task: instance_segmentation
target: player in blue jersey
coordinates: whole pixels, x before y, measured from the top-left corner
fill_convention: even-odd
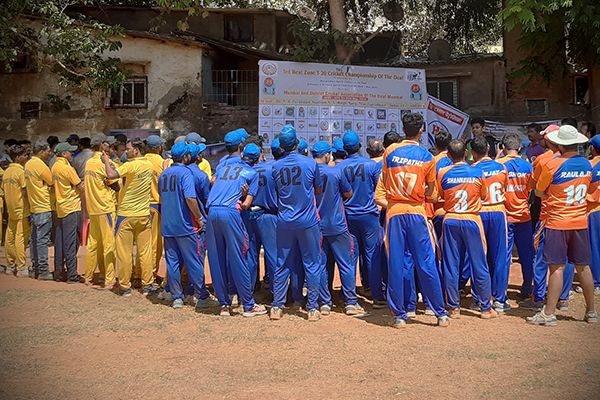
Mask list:
[[[356,239],[359,258],[361,281],[363,285],[370,287],[374,308],[383,308],[387,307],[383,291],[380,257],[379,212],[374,200],[374,196],[380,171],[376,163],[360,155],[359,151],[361,147],[359,136],[353,131],[349,130],[343,136],[344,149],[349,155],[338,165],[352,187],[353,194],[351,198],[344,203],[350,232]]]
[[[333,161],[329,163],[330,166],[335,165],[339,163],[345,159],[347,155],[346,150],[345,152],[342,138],[339,138],[334,141],[332,145],[332,151]]]
[[[321,192],[322,184],[317,165],[313,159],[302,156],[296,151],[298,143],[295,129],[287,124],[281,131],[279,135],[280,146],[287,153],[280,159],[274,162],[272,175],[275,181],[278,194],[277,246],[278,259],[274,279],[274,299],[271,311],[271,319],[280,319],[282,315],[282,308],[285,304],[290,272],[295,271],[297,276],[301,276],[302,268],[305,276],[305,282],[308,293],[306,306],[309,321],[316,321],[320,319],[320,313],[318,309],[318,301],[321,265],[320,261],[321,253],[321,238],[315,196]]]
[[[316,197],[319,214],[321,218],[319,223],[323,237],[323,249],[321,265],[322,271],[320,289],[321,314],[325,315],[330,314],[332,303],[329,281],[333,279],[334,269],[326,270],[327,258],[326,254],[330,253],[338,266],[342,285],[342,292],[345,302],[345,314],[353,316],[365,316],[365,311],[358,303],[356,292],[356,264],[357,260],[354,253],[354,240],[348,229],[344,212],[343,198],[348,200],[352,195],[352,190],[347,180],[338,166],[331,167],[327,165],[332,149],[328,142],[320,141],[313,146],[312,153],[313,157],[318,164],[319,172],[323,182],[323,192]]]
[[[181,265],[186,264],[189,279],[196,293],[205,300],[209,297],[204,284],[203,255],[200,250],[203,246],[197,233],[204,228],[204,219],[199,208],[192,174],[185,164],[191,162],[190,147],[183,141],[173,146],[171,152],[174,163],[159,176],[159,188],[164,209],[161,221],[162,236],[164,237],[165,256],[167,265],[168,279],[168,289],[173,299],[173,308],[183,308],[183,291],[181,285]]]
[[[266,314],[266,307],[255,303],[253,295],[252,276],[247,258],[248,244],[248,236],[240,212],[249,208],[258,189],[258,175],[246,160],[240,158],[242,136],[233,131],[225,135],[225,144],[230,157],[216,169],[214,182],[208,198],[207,244],[211,275],[215,292],[221,306],[221,316],[231,315],[231,301],[228,295],[228,288],[230,281],[234,284],[243,305],[243,317],[250,317]],[[247,195],[242,195],[247,185]],[[251,143],[247,146],[257,146]]]
[[[227,155],[223,156],[218,162],[217,167],[218,168],[227,161],[231,159],[236,162],[239,158],[239,154],[236,154],[236,151],[234,151],[233,147],[228,149],[226,146]],[[248,139],[249,135],[244,128],[240,128],[230,132],[233,135],[238,136],[243,143]],[[214,174],[211,180],[214,181]],[[228,152],[231,150],[233,153]]]
[[[487,188],[487,197],[483,201],[480,215],[484,230],[487,247],[487,260],[491,277],[493,304],[495,310],[500,313],[509,311],[511,308],[507,301],[507,294],[510,265],[506,256],[508,243],[507,234],[508,225],[505,204],[504,206],[506,188],[508,184],[508,174],[504,165],[488,157],[489,147],[488,140],[484,137],[475,137],[471,143],[472,155],[474,159],[474,165],[479,167],[483,171]],[[477,292],[473,292],[473,298],[476,299]]]
[[[298,149],[298,153],[305,156],[309,156],[309,146],[307,142],[302,138],[299,139]]]

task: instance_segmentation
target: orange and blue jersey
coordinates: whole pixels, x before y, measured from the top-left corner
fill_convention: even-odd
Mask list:
[[[321,233],[325,236],[329,236],[338,235],[348,231],[348,227],[344,211],[344,205],[342,197],[342,193],[349,193],[352,189],[341,169],[337,166],[331,167],[324,164],[318,165],[323,184],[323,189],[321,194],[316,196],[320,220]]]
[[[220,165],[217,169],[213,186],[209,194],[207,202],[207,207],[225,207],[239,210],[242,191],[242,187],[246,184],[248,185],[248,195],[255,196],[258,189],[258,173],[245,161],[238,158],[234,159],[230,158],[227,162]]]
[[[587,216],[587,204],[586,197],[589,189],[592,185],[592,167],[589,161],[576,153],[572,152],[548,161],[537,182],[536,191],[545,192],[547,196],[544,200],[546,207],[546,228],[560,230],[570,230],[587,229],[588,225]]]
[[[504,203],[508,218],[508,222],[513,223],[521,223],[531,221],[528,199],[532,188],[532,181],[533,169],[532,164],[516,155],[509,155],[497,160],[504,165],[508,173],[508,183],[506,187]]]
[[[266,161],[254,165],[254,169],[258,174],[258,191],[251,205],[260,207],[264,210],[271,212],[277,211],[277,194],[275,181],[272,172],[274,161]]]
[[[600,156],[597,156],[591,160],[592,169],[592,181],[587,200],[589,213],[588,218],[589,234],[591,250],[591,261],[590,266],[592,273],[595,287],[600,287],[600,186]]]
[[[440,197],[444,200],[444,209],[447,214],[452,214],[452,217],[462,215],[468,218],[471,216],[478,216],[482,208],[482,198],[487,197],[487,187],[482,169],[476,166],[470,166],[465,162],[460,162],[440,170],[437,182]]]
[[[533,179],[536,183],[538,181],[542,171],[547,162],[553,158],[560,154],[553,152],[552,150],[548,150],[536,158],[533,163]]]
[[[487,157],[485,157],[472,165],[479,167],[483,172],[485,180],[487,195],[482,204],[482,211],[504,211],[505,189],[508,183],[508,175],[504,165]]]
[[[315,196],[315,190],[322,188],[322,181],[317,164],[313,159],[303,156],[296,152],[293,152],[274,162],[272,172],[272,176],[276,185],[278,196],[278,222],[284,224],[289,228],[308,228],[318,224],[318,217]]]
[[[436,194],[437,201],[430,205],[430,203],[426,203],[428,214],[428,218],[433,219],[434,227],[439,240],[441,237],[441,221],[445,213],[443,205],[443,200]],[[451,159],[447,155],[447,151],[443,151],[438,154],[434,157],[436,172],[436,180],[441,169],[449,166],[453,164]],[[438,188],[436,184],[436,193]]]
[[[374,200],[374,194],[378,179],[381,169],[376,162],[357,154],[352,154],[342,161],[339,166],[352,188],[353,194],[351,198],[345,202],[346,212],[348,216],[369,214],[369,213],[378,214],[378,210]]]
[[[600,156],[597,156],[590,161],[592,168],[592,179],[590,188],[588,190],[587,202],[588,204],[588,212],[590,213],[600,211]]]

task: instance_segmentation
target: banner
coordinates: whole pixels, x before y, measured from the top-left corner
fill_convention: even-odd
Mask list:
[[[454,139],[459,139],[463,133],[469,122],[469,115],[458,109],[432,96],[428,96],[427,112],[426,117],[426,134],[422,135],[427,139],[422,140],[426,147],[435,147],[435,135],[439,130],[444,130],[450,133]]]
[[[532,122],[502,123],[504,122],[491,121],[485,120],[485,131],[494,136],[496,139],[501,140],[505,135],[512,134],[516,134],[520,136],[522,141],[525,145],[529,144],[529,140],[527,136],[527,126],[533,123],[538,124],[544,128],[551,124],[560,125],[560,120],[551,120]]]
[[[311,145],[320,140],[333,141],[340,137],[344,131],[351,129],[360,135],[364,151],[368,140],[372,138],[382,138],[387,131],[401,131],[401,116],[408,112],[420,112],[425,119],[427,99],[425,71],[421,69],[413,69],[288,62],[261,60],[259,64],[259,133],[264,138],[265,153],[270,154],[270,143],[278,134],[285,124],[289,124],[295,127],[299,137],[303,138]]]

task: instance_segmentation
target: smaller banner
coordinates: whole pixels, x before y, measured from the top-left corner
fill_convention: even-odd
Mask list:
[[[435,134],[442,129],[448,132],[456,139],[460,138],[469,122],[469,115],[458,109],[432,96],[428,96],[426,123],[426,134],[422,141],[423,146],[432,148],[435,147]]]

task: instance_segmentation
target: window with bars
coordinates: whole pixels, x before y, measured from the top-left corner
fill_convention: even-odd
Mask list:
[[[526,99],[526,105],[528,116],[544,116],[548,114],[548,105],[546,99]]]
[[[222,103],[234,106],[249,106],[258,104],[258,70],[212,70],[212,73],[207,74],[203,83],[203,93],[205,101],[210,102]]]
[[[453,106],[458,107],[459,100],[458,97],[458,84],[457,80],[431,80],[427,79],[427,90],[428,94],[433,96]]]
[[[147,77],[133,77],[128,79],[117,89],[108,89],[106,103],[106,107],[113,108],[147,108],[148,102]]]

